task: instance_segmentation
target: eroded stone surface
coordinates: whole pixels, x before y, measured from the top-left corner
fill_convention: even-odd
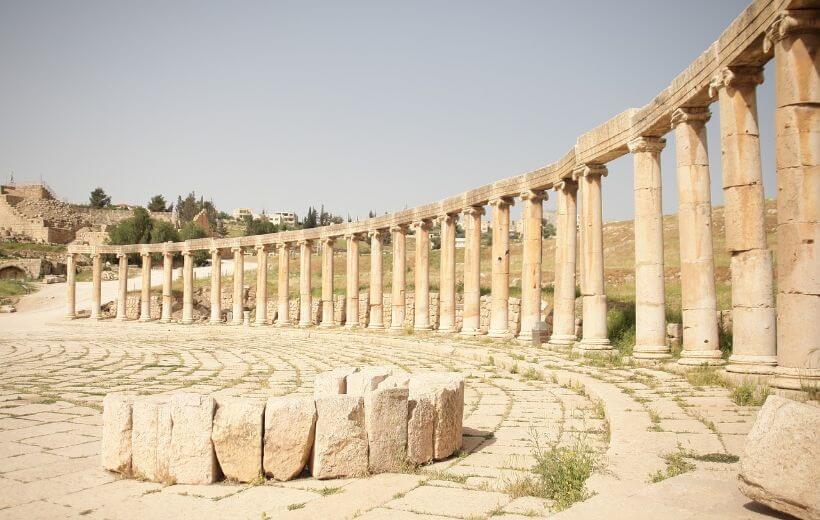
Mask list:
[[[392,368],[385,366],[367,366],[360,369],[347,377],[347,389],[345,393],[348,395],[362,396],[371,391],[376,389],[380,383],[392,374]]]
[[[211,438],[215,404],[214,398],[210,396],[188,393],[176,393],[170,399],[171,416],[173,421],[169,467],[170,478],[176,483],[191,484],[206,484],[214,482],[220,474]]]
[[[169,467],[172,424],[170,406],[167,398],[161,397],[139,398],[134,400],[132,407],[132,472],[135,478],[158,482],[165,482],[169,480]]]
[[[448,457],[462,447],[462,431],[464,396],[464,381],[462,376],[458,374],[442,373],[424,373],[412,376],[410,382],[410,395],[430,394],[435,408],[435,415],[433,445],[433,456],[437,461]]]
[[[316,400],[317,419],[315,439],[311,469],[312,476],[322,479],[363,475],[368,471],[368,443],[364,418],[364,402],[363,397],[344,395],[338,396],[323,397]]]
[[[419,465],[432,461],[434,452],[433,443],[435,424],[435,396],[430,393],[416,392],[410,394],[408,405],[407,448],[408,463]]]
[[[314,397],[320,397],[343,394],[347,393],[347,379],[351,374],[355,373],[357,369],[350,367],[340,367],[335,369],[317,374],[314,383]]]
[[[264,454],[263,466],[266,475],[281,481],[293,479],[301,473],[307,463],[314,443],[317,413],[314,399],[309,397],[297,397],[279,397],[268,400],[265,409]]]
[[[102,464],[105,469],[129,475],[131,470],[132,446],[131,438],[132,430],[132,397],[118,394],[108,394],[103,400],[103,421],[104,425],[101,444]]]
[[[249,482],[262,475],[263,417],[266,404],[261,400],[242,398],[219,398],[215,412],[211,437],[217,461],[225,477],[240,482]]]
[[[371,473],[390,472],[400,471],[405,464],[407,445],[408,399],[409,390],[405,388],[385,388],[375,390],[367,393],[364,398],[365,404],[365,420],[369,449],[369,468]]]

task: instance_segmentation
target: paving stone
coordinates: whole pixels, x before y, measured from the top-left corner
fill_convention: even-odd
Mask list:
[[[386,507],[414,512],[458,517],[483,516],[507,504],[510,500],[509,496],[501,493],[429,486],[422,486],[409,492],[403,497],[387,503]]]

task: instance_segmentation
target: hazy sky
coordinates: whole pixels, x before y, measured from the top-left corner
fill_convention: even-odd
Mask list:
[[[144,203],[158,192],[170,199],[194,189],[230,213],[237,206],[304,213],[307,206],[324,204],[330,211],[364,218],[370,209],[383,213],[437,200],[495,180],[538,168],[561,157],[582,133],[627,108],[643,106],[696,58],[747,5],[748,0],[645,0],[568,2],[538,1],[211,2],[37,1],[0,0],[0,175],[4,182],[13,170],[18,181],[43,179],[68,201],[86,201],[94,186],[103,186],[117,202]],[[612,162],[603,192],[606,219],[632,218],[632,158]],[[773,77],[768,69],[759,96],[767,196],[773,194]],[[714,203],[721,203],[718,111],[715,104],[709,128]],[[665,213],[676,211],[673,140],[671,135],[663,159]]]

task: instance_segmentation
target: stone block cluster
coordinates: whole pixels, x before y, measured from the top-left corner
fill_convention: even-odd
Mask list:
[[[156,482],[188,484],[210,484],[222,478],[248,483],[263,475],[281,481],[294,479],[307,471],[317,479],[329,479],[397,471],[449,457],[461,448],[464,399],[464,376],[454,373],[393,374],[391,367],[370,366],[361,368],[343,367],[316,376],[313,396],[286,396],[270,398],[266,402],[249,398],[225,398],[189,393],[148,397],[118,394],[108,394],[103,401],[102,465],[105,469],[131,477]]]

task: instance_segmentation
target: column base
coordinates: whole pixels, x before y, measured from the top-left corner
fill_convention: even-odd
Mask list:
[[[556,350],[564,350],[571,349],[577,341],[577,337],[574,335],[561,335],[553,334],[547,342],[547,346],[551,349]]]
[[[138,322],[142,323],[146,323],[152,321],[152,320],[150,317],[146,318],[140,317],[138,320]]]
[[[301,323],[302,322],[298,323],[298,328],[309,328],[313,327],[313,322]]]
[[[395,327],[391,326],[388,330],[388,333],[396,335],[403,334],[404,334],[405,330],[404,326],[400,327]]]
[[[354,323],[348,324],[347,322],[344,326],[344,328],[349,330],[361,328],[359,323]]]
[[[381,323],[377,323],[379,324],[369,324],[366,328],[370,330],[384,330],[385,328],[383,324]]]
[[[728,372],[743,374],[758,375],[769,375],[774,374],[777,364],[777,356],[753,355],[736,355],[734,354],[729,357],[728,363],[725,369]]]
[[[250,325],[256,327],[260,327],[269,325],[269,322],[266,320],[261,322],[257,321],[255,321]]]
[[[720,366],[725,364],[725,360],[722,359],[722,354],[720,350],[684,350],[681,353],[681,358],[676,362],[680,365],[687,366],[698,366],[703,365]]]
[[[774,372],[774,378],[769,382],[775,394],[801,401],[820,399],[820,368],[807,368],[777,367]]]
[[[291,327],[292,325],[293,324],[289,321],[277,321],[274,326],[277,327]]]
[[[164,324],[168,324],[172,321],[170,317],[164,317],[159,320],[159,323]]]
[[[577,352],[582,354],[589,353],[607,353],[613,350],[609,339],[605,338],[583,338],[580,342],[576,342],[572,348],[572,352]]]
[[[669,347],[665,345],[650,346],[646,345],[636,345],[633,349],[632,357],[636,359],[651,360],[664,360],[672,358],[671,352]]]
[[[428,325],[414,325],[414,331],[423,332],[432,330],[432,326]]]
[[[467,336],[476,336],[483,335],[486,334],[479,329],[467,329],[463,328],[459,333],[460,335]]]
[[[515,336],[508,330],[492,330],[492,329],[488,331],[487,335],[492,338],[501,339],[510,339]]]
[[[327,329],[335,327],[335,323],[331,322],[321,322],[319,326],[320,328]]]
[[[193,319],[187,318],[189,319],[181,319],[179,323],[183,325],[190,325],[194,323]]]
[[[76,314],[66,314],[64,317],[67,319],[72,320],[77,319],[77,318]]]
[[[118,322],[123,322],[127,321],[127,318],[124,316],[116,316],[114,320]]]

